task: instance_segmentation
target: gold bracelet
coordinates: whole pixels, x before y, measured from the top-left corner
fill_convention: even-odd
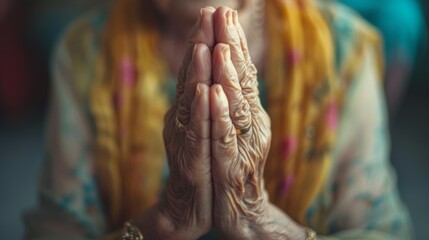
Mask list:
[[[317,236],[316,232],[313,230],[309,228],[305,228],[306,236],[306,240],[316,240],[318,239]]]
[[[143,235],[139,229],[134,225],[130,222],[126,222],[124,225],[124,227],[122,235],[121,240],[144,240]]]

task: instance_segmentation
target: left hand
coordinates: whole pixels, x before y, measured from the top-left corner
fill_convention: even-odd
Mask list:
[[[210,107],[212,122],[212,173],[214,192],[214,208],[213,213],[214,224],[223,237],[229,239],[305,239],[304,231],[283,212],[269,203],[267,194],[264,187],[263,175],[264,167],[269,150],[271,139],[270,119],[261,105],[257,85],[257,71],[255,65],[251,61],[244,33],[238,21],[237,12],[225,7],[220,7],[215,11],[214,19],[216,44],[213,54],[213,77],[214,83],[210,89]],[[241,135],[236,129],[242,130]]]

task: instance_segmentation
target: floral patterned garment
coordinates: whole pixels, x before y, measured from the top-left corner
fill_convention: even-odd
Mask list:
[[[80,239],[93,238],[99,236],[107,231],[105,218],[94,175],[94,126],[89,109],[89,92],[95,76],[95,65],[101,30],[105,21],[106,11],[100,11],[88,15],[75,22],[66,33],[58,46],[52,64],[52,97],[48,125],[48,135],[46,161],[41,174],[39,186],[39,206],[24,213],[27,238],[32,239]],[[353,77],[350,84],[344,89],[346,98],[340,116],[338,127],[337,143],[334,150],[334,163],[327,183],[317,199],[307,211],[306,219],[310,227],[316,230],[322,239],[411,239],[412,235],[409,217],[399,198],[396,186],[395,174],[388,161],[389,147],[386,113],[381,83],[376,74],[376,50],[368,47],[364,51],[365,61],[357,75]],[[345,59],[361,28],[371,28],[362,19],[343,6],[330,4],[324,11],[331,11],[330,23],[334,35],[338,62]],[[175,81],[171,80],[166,89],[171,100],[174,95]],[[266,90],[261,82],[261,97],[263,104]],[[167,180],[168,172],[166,165],[165,178]]]

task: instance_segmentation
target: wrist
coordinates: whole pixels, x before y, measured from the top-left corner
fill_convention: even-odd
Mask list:
[[[145,240],[156,239],[196,239],[200,237],[210,230],[205,231],[205,228],[199,228],[196,226],[187,226],[181,224],[181,221],[175,221],[173,217],[170,214],[170,210],[166,209],[166,205],[160,202],[151,208],[143,215],[137,218],[132,221],[134,225],[138,227],[144,237]]]
[[[177,239],[177,232],[178,230],[173,223],[170,217],[163,212],[163,207],[158,203],[149,209],[142,215],[132,220],[133,224],[140,230],[145,240],[156,239]]]
[[[286,239],[297,240],[306,240],[306,228],[300,225],[292,219],[284,212],[280,209],[274,205],[270,203],[268,209],[269,209],[268,214],[270,220],[277,223],[273,229],[277,229],[278,232],[282,232],[286,237]]]
[[[303,240],[307,240],[307,233],[306,229],[298,224],[294,221],[282,211],[278,208],[270,203],[267,203],[265,207],[263,207],[264,211],[262,214],[255,216],[257,217],[250,218],[243,224],[239,227],[234,228],[235,230],[231,231],[224,236],[228,239],[280,239]]]
[[[144,214],[138,217],[133,219],[132,222],[140,231],[145,239],[169,239],[170,233],[166,230],[164,222],[166,221],[161,214],[158,203],[145,212]]]

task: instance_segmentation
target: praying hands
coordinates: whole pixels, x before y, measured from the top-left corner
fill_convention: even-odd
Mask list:
[[[160,204],[161,215],[167,220],[169,228],[178,238],[195,239],[205,234],[214,226],[225,239],[305,239],[304,230],[294,222],[284,213],[270,203],[264,187],[263,174],[271,139],[270,119],[260,103],[257,85],[257,70],[250,57],[245,35],[240,25],[237,12],[225,7],[215,8],[207,7],[202,9],[200,17],[193,29],[190,39],[190,45],[183,61],[177,85],[177,96],[165,119],[164,139],[171,174],[167,185],[165,197]]]

